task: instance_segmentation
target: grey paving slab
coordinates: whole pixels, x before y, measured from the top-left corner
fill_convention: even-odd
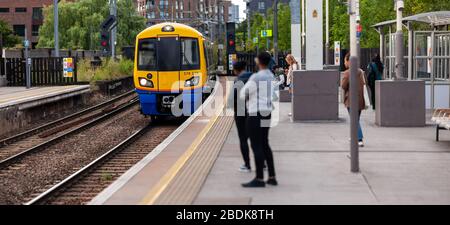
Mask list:
[[[348,116],[344,107],[340,106],[340,121],[332,123],[292,123],[289,117],[290,103],[280,103],[279,123],[270,131],[270,141],[274,154],[279,186],[260,189],[244,189],[239,184],[248,181],[254,177],[253,173],[239,173],[238,168],[242,163],[236,129],[232,129],[213,168],[206,181],[195,203],[210,202],[219,199],[221,204],[248,204],[244,201],[239,201],[235,199],[250,199],[249,204],[450,204],[450,132],[441,132],[443,142],[434,142],[435,128],[430,125],[420,128],[389,128],[375,126],[375,113],[371,110],[363,112],[361,121],[365,137],[366,147],[361,149],[361,173],[350,173],[350,162],[348,157],[349,141],[348,143],[349,131]]]
[[[0,87],[0,108],[2,108],[19,105],[20,109],[33,107],[39,105],[53,102],[62,99],[85,93],[90,91],[90,85],[69,85],[65,86],[38,87],[27,89],[23,87]]]

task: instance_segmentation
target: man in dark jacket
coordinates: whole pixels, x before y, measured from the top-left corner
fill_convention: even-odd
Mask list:
[[[246,123],[248,114],[246,108],[245,101],[241,101],[238,97],[239,93],[241,89],[249,79],[253,73],[245,71],[246,66],[246,62],[235,62],[233,65],[233,72],[237,77],[234,83],[233,89],[234,91],[234,97],[233,101],[234,107],[234,116],[240,142],[240,147],[242,155],[244,160],[244,164],[238,169],[242,172],[251,172],[251,167],[250,162],[248,141],[249,137],[247,133]]]

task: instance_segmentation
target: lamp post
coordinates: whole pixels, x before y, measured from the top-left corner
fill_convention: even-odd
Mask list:
[[[274,15],[273,32],[273,50],[274,48],[273,56],[275,60],[276,64],[278,64],[278,0],[274,0],[274,7],[273,5]]]
[[[359,0],[349,0],[350,27],[350,54],[351,52],[350,61],[350,126],[350,135],[351,139],[350,144],[351,168],[351,172],[355,173],[359,172],[359,151],[358,140],[359,100],[359,84],[358,73],[359,69],[358,62],[359,61],[358,56],[359,35],[357,34],[358,30],[357,28],[358,24],[358,16]]]
[[[301,41],[301,56],[304,57],[300,59],[302,60],[300,63],[301,66],[304,61],[305,61],[306,53],[305,49],[306,45],[305,43],[306,31],[306,25],[305,27],[306,21],[306,17],[305,10],[306,12],[305,6],[306,8],[305,0],[302,0],[301,5]],[[300,65],[300,69],[301,67]]]
[[[247,27],[247,41],[250,42],[252,40],[251,36],[252,38],[251,31],[251,26],[250,9],[250,0],[245,0],[246,4],[246,9],[245,13],[246,11]],[[246,43],[246,47],[248,44],[248,43]]]
[[[325,8],[326,12],[326,36],[325,53],[325,63],[326,65],[330,65],[331,64],[330,62],[329,51],[330,47],[329,34],[329,0],[326,0],[326,4]]]
[[[58,29],[59,19],[58,4],[59,0],[54,0],[54,43],[55,53],[55,57],[59,57],[60,56],[59,51],[59,31]]]

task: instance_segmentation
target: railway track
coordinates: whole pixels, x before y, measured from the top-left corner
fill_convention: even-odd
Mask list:
[[[134,106],[138,103],[138,99],[134,97],[130,100],[125,100],[126,96],[131,96],[132,92],[128,92],[111,100],[89,108],[56,121],[44,125],[7,139],[2,140],[3,145],[0,149],[0,169],[4,168],[23,158],[23,157],[36,152],[56,143],[74,134],[76,134],[97,124],[117,114]],[[118,101],[124,101],[123,103],[116,105],[114,104]],[[62,133],[61,132],[66,130],[70,130]]]
[[[68,123],[77,119],[81,117],[89,114],[112,105],[113,104],[127,97],[134,95],[135,91],[134,90],[125,93],[109,100],[93,106],[72,114],[62,118],[56,120],[26,131],[4,139],[0,139],[0,148],[13,144],[19,141],[51,129]]]
[[[26,203],[27,205],[44,204],[53,204],[57,205],[66,204],[86,204],[110,184],[143,158],[149,153],[178,127],[177,125],[168,125],[154,126],[150,124],[137,131],[119,144],[112,148],[104,154],[68,177],[52,187]]]

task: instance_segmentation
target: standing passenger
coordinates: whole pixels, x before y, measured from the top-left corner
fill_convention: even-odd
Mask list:
[[[359,85],[359,90],[358,94],[359,98],[358,121],[358,143],[360,147],[364,147],[363,136],[363,134],[361,126],[359,121],[362,110],[364,110],[366,106],[365,104],[364,95],[364,87],[365,81],[364,83],[365,77],[364,73],[360,68],[358,71],[358,76],[357,74]],[[341,82],[341,87],[343,88],[344,92],[344,103],[350,115],[350,86],[349,82],[350,78],[350,54],[348,53],[345,57],[345,66],[347,70],[344,73],[343,78]]]
[[[367,70],[368,76],[368,86],[370,89],[371,103],[374,110],[375,110],[375,84],[377,80],[382,80],[382,75],[384,70],[384,66],[379,55],[380,54],[376,54],[372,61],[368,66]]]
[[[289,54],[286,57],[286,62],[288,63],[289,67],[288,71],[287,72],[287,85],[289,88],[290,93],[292,94],[292,86],[293,76],[293,72],[300,69],[299,64],[295,59],[295,58],[293,55]]]
[[[289,89],[289,92],[292,96],[293,90],[293,72],[300,69],[299,63],[297,62],[295,58],[292,54],[288,54],[285,59],[289,66],[289,68],[286,75],[287,77],[287,82],[286,82]],[[292,112],[287,115],[292,116]]]
[[[240,92],[240,98],[245,99],[248,93],[248,112],[249,116],[247,121],[248,133],[250,137],[251,145],[254,154],[256,167],[256,177],[248,183],[241,184],[244,187],[250,188],[257,187],[265,187],[264,176],[264,162],[266,161],[268,168],[269,178],[266,183],[272,185],[277,185],[277,181],[275,176],[275,172],[273,154],[269,144],[268,136],[270,127],[271,113],[273,109],[272,103],[274,75],[269,68],[271,58],[270,54],[266,52],[263,52],[258,55],[256,61],[259,71],[257,74],[253,74]]]
[[[244,163],[239,169],[239,171],[244,172],[251,172],[251,168],[249,154],[249,150],[248,141],[249,137],[247,133],[246,120],[247,122],[247,112],[245,104],[245,101],[239,101],[238,95],[243,86],[246,84],[252,74],[252,73],[245,71],[246,66],[246,62],[237,62],[233,64],[233,72],[237,77],[234,83],[234,88],[233,86],[234,94],[234,99],[233,103],[234,107],[234,116],[239,138],[241,152],[243,157]]]

